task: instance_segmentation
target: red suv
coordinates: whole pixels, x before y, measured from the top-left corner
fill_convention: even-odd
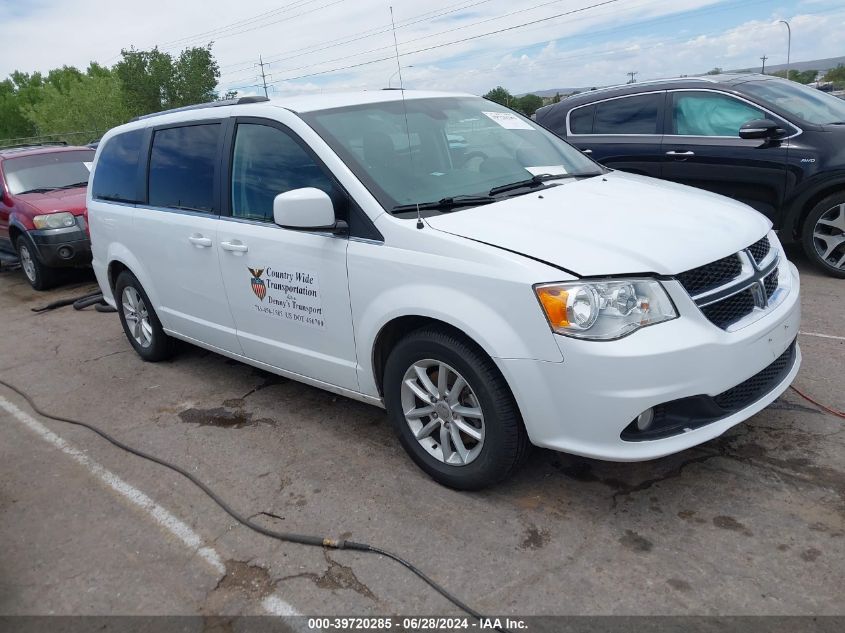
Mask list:
[[[5,148],[0,148],[0,257],[7,259],[16,255],[29,282],[36,290],[43,290],[54,284],[58,278],[57,269],[87,265],[91,258],[85,199],[90,169],[96,151],[89,148],[53,144]]]

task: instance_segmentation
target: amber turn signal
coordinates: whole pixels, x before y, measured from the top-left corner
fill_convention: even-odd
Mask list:
[[[570,325],[567,314],[568,292],[562,288],[556,287],[541,287],[537,289],[537,295],[549,321],[553,328],[564,328]]]

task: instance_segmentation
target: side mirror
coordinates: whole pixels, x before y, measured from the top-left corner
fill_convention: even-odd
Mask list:
[[[739,137],[743,139],[769,139],[773,138],[784,131],[775,121],[764,119],[747,121],[739,130]]]
[[[338,226],[331,198],[322,190],[309,187],[292,190],[279,194],[274,198],[273,207],[274,220],[276,224],[284,228],[296,230],[335,230]]]

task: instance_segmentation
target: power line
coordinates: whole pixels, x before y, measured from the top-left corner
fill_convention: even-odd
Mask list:
[[[162,43],[161,46],[165,47],[189,40],[202,39],[212,36],[219,32],[229,30],[243,26],[261,19],[282,13],[291,8],[298,8],[317,0],[296,0],[290,3],[248,18],[241,19],[232,23],[194,34],[195,35],[186,36]]]
[[[768,58],[769,60],[769,57],[764,54],[760,59],[762,60],[762,65],[761,74],[765,74],[765,63]]]
[[[638,74],[638,71],[631,71],[626,74],[630,76],[630,80],[626,83],[631,84],[632,84],[636,82],[635,76]]]
[[[227,32],[219,33],[213,36],[215,40],[217,40],[242,34],[290,20],[322,10],[338,4],[346,0],[334,0],[327,3],[291,16],[281,18],[277,20],[266,22],[232,32]],[[193,43],[207,39],[205,36],[198,38],[191,38],[176,46],[169,46],[166,48],[171,49],[190,46],[193,41]],[[301,8],[305,4],[301,4],[293,9]]]
[[[621,0],[605,0],[602,2],[523,23],[501,28],[496,30],[468,37],[453,41],[430,46],[402,53],[408,55],[431,50],[517,29],[585,11],[594,8],[616,3]],[[485,22],[510,16],[561,0],[552,0],[552,2],[547,2],[479,22],[450,29],[434,34],[408,40],[405,44],[472,27]],[[347,55],[286,70],[290,71],[301,70],[351,58]],[[381,57],[367,62],[354,64],[337,69],[342,70],[354,68],[382,61],[390,57]],[[330,70],[303,75],[298,77],[280,80],[276,83],[325,74],[334,71]],[[364,55],[392,48],[392,46],[383,46],[358,53],[354,56]]]
[[[592,9],[616,3],[621,0],[605,0],[603,1],[550,16],[510,26],[444,43],[429,46],[410,51],[405,51],[403,55],[410,55],[437,49],[497,34],[514,30],[528,26],[579,13]],[[287,78],[272,82],[273,85],[287,81],[305,78],[358,67],[383,61],[393,57],[390,56],[328,70]]]
[[[281,57],[269,60],[272,64],[312,54],[379,35],[391,32],[391,25],[387,25],[380,30],[370,29],[358,33],[308,47],[291,49],[273,54],[276,55],[284,55],[288,53],[297,53],[286,57]],[[478,0],[469,4],[459,3],[457,8],[450,8],[446,10],[435,10],[412,16],[396,26],[396,29],[405,28],[421,22],[427,21],[490,2],[492,0]],[[246,62],[237,62],[221,67],[226,69]],[[241,73],[244,69],[228,72],[223,75],[233,75]]]

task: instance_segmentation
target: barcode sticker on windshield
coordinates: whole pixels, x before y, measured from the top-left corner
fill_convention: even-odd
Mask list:
[[[505,129],[533,129],[531,125],[513,113],[501,112],[489,112],[485,111],[482,113]]]

